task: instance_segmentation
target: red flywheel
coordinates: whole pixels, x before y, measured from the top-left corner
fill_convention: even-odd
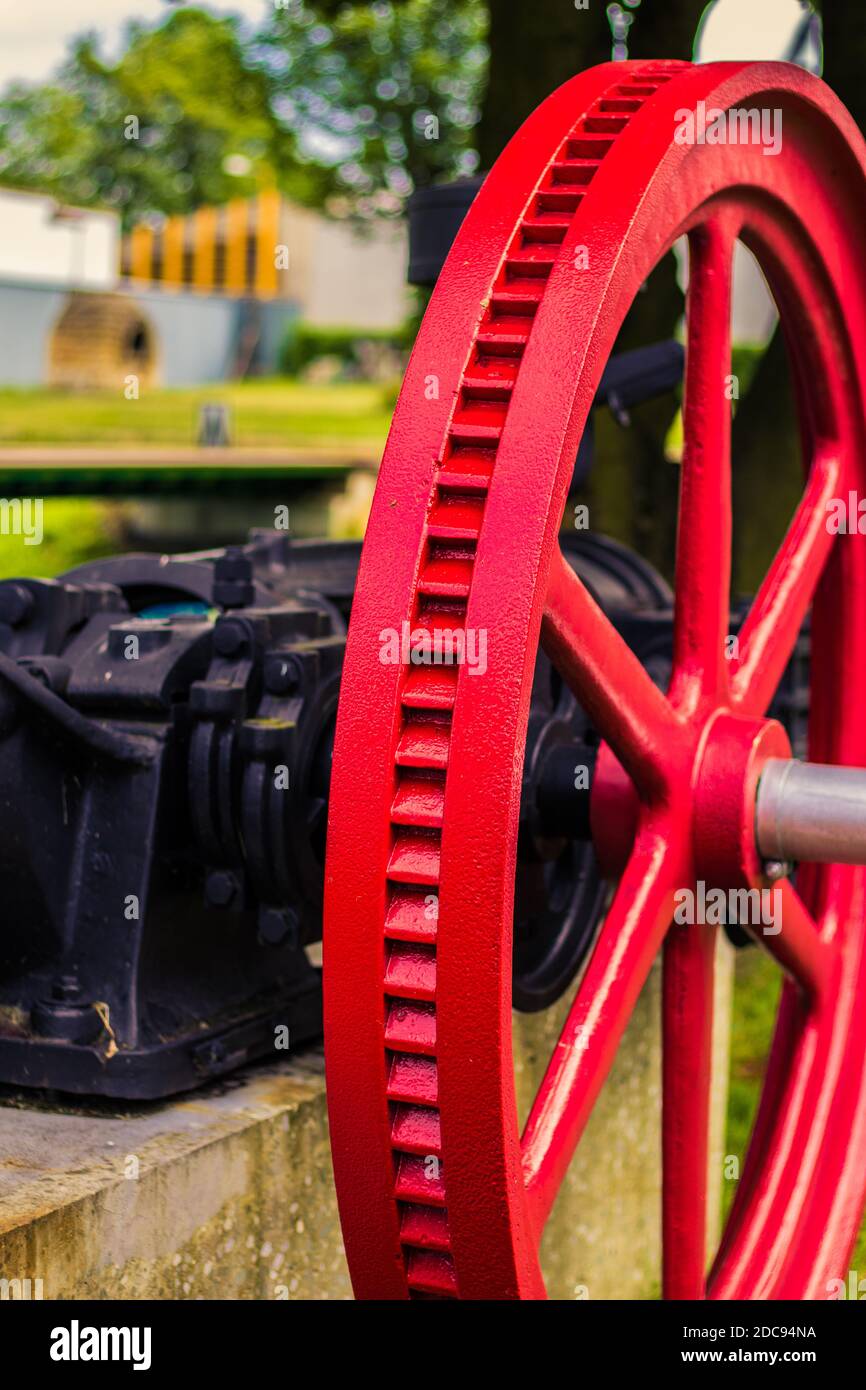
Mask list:
[[[784,729],[765,715],[808,611],[813,615],[809,759],[817,764],[866,767],[866,541],[828,532],[827,500],[866,492],[866,147],[849,115],[822,82],[787,64],[631,62],[596,67],[562,86],[523,124],[482,186],[445,264],[412,354],[383,460],[354,599],[333,763],[324,932],[326,1054],[332,1149],[346,1249],[358,1297],[544,1298],[538,1250],[546,1218],[655,956],[663,949],[663,1238],[667,1298],[813,1298],[846,1268],[866,1194],[866,871],[857,865],[807,863],[782,886],[782,931],[759,938],[787,975],[756,1128],[721,1247],[708,1275],[705,1260],[714,926],[671,926],[675,891],[698,881],[749,888],[768,884],[756,839],[756,787],[768,762],[792,757]],[[659,260],[682,235],[688,238],[687,358],[675,600],[673,676],[663,695],[565,560],[558,538],[575,455],[600,377],[630,303]],[[530,696],[539,642],[603,738],[592,805],[595,848],[619,881],[522,1136],[518,1128],[511,1044],[511,956],[518,815]],[[728,661],[731,514],[729,377],[732,253],[738,238],[753,251],[775,295],[789,348],[808,470],[802,501],[740,633],[738,661]],[[781,112],[782,149],[771,155],[760,144],[680,143],[674,132],[701,101],[709,108]],[[383,634],[419,628],[486,633],[486,669],[383,660]]]

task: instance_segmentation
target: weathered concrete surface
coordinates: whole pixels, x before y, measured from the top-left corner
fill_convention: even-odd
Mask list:
[[[343,1299],[351,1296],[332,1184],[321,1052],[312,1050],[294,1060],[252,1070],[234,1083],[167,1104],[130,1108],[123,1114],[70,1105],[64,1113],[23,1101],[0,1104],[0,1279],[41,1279],[44,1298],[174,1298]],[[660,1231],[660,970],[655,967],[546,1230],[542,1258],[552,1298],[652,1298],[658,1291]],[[567,1006],[565,1002],[542,1016],[515,1016],[515,1058],[522,1119]],[[712,1163],[714,1191],[719,1189],[731,972],[727,952],[720,972],[718,1060]]]
[[[118,1119],[109,1115],[0,1107],[0,1277],[42,1279],[44,1298],[343,1298],[351,1296],[332,1186],[321,1054],[314,1051],[291,1063],[258,1069],[235,1087],[187,1097],[168,1105],[143,1107]]]

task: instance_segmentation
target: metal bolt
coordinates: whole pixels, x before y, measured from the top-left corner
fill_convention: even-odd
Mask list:
[[[247,640],[247,631],[238,621],[227,620],[229,621],[218,621],[214,629],[213,641],[216,651],[222,656],[232,656],[242,650]]]
[[[259,916],[259,938],[263,943],[274,946],[286,944],[296,948],[299,938],[299,924],[297,915],[291,908],[263,908]]]
[[[205,883],[205,896],[208,904],[217,907],[228,907],[237,895],[239,885],[236,876],[229,871],[217,870],[208,874]]]
[[[764,875],[771,881],[778,881],[788,876],[791,871],[791,866],[787,862],[776,860],[770,860],[765,863],[764,868]]]
[[[77,978],[73,973],[62,976],[55,980],[52,986],[52,998],[60,1002],[74,1002],[81,995],[81,989]]]
[[[10,583],[0,586],[0,621],[14,627],[22,625],[30,616],[34,607],[34,598],[32,592],[19,584]]]
[[[277,653],[271,653],[266,659],[264,669],[264,683],[268,692],[274,694],[289,694],[298,687],[300,680],[300,674],[297,661],[293,658]]]

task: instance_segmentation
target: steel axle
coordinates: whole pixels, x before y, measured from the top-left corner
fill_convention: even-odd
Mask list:
[[[756,809],[756,839],[759,851],[765,860],[825,863],[866,864],[866,769],[805,763],[797,760],[771,759],[766,764],[758,787]]]

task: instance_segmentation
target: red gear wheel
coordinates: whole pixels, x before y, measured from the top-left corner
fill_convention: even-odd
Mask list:
[[[828,498],[866,492],[863,399],[866,358],[866,147],[848,114],[822,82],[786,64],[640,62],[601,66],[564,84],[522,126],[485,182],[450,253],[414,348],[383,460],[352,613],[333,765],[325,917],[325,1032],[332,1149],[346,1249],[358,1297],[543,1298],[537,1247],[545,1219],[654,957],[664,945],[664,1286],[667,1297],[810,1298],[846,1268],[866,1189],[866,967],[863,868],[806,866],[795,888],[785,883],[783,933],[761,939],[789,974],[751,1148],[720,1252],[707,1281],[704,1256],[714,929],[670,927],[674,889],[696,882],[766,884],[754,846],[754,788],[764,759],[791,755],[782,729],[764,716],[810,604],[813,613],[810,757],[825,762],[866,765],[866,552],[856,538],[834,543],[824,523]],[[597,384],[630,303],[660,257],[684,234],[690,245],[685,431],[676,576],[674,672],[665,698],[564,561],[556,541],[577,448]],[[618,887],[521,1140],[518,1132],[511,1051],[511,936],[520,776],[538,638],[605,739],[593,809],[598,845],[623,864]],[[729,368],[731,259],[737,237],[754,251],[775,293],[790,351],[809,475],[802,500],[740,636],[740,662],[725,661],[730,569],[730,406],[722,385]],[[382,633],[402,625],[488,633],[487,671],[382,663]],[[680,144],[674,138],[678,113],[706,107],[781,110],[784,147],[772,157],[758,145]]]

